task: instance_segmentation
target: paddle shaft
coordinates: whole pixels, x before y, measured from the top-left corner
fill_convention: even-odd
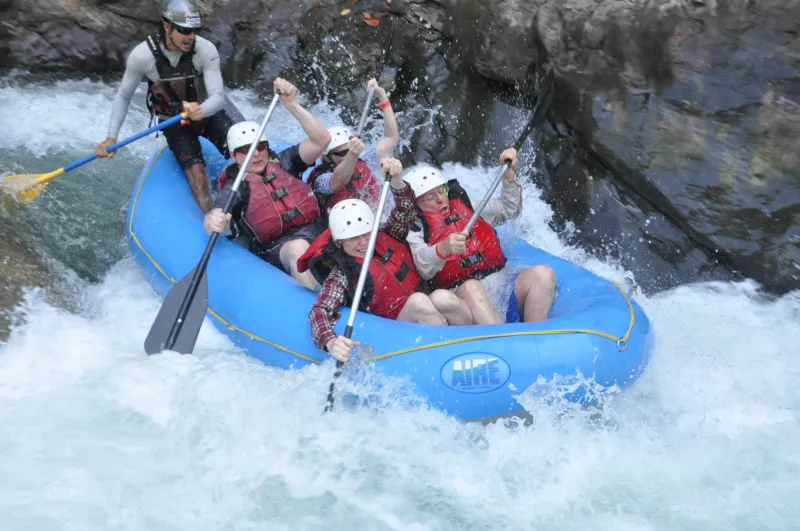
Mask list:
[[[213,232],[198,265],[195,269],[188,291],[182,302],[175,320],[171,328],[164,348],[169,351],[174,345],[196,293],[207,267],[211,253],[219,235],[219,232]],[[239,170],[237,177],[233,184],[231,192],[223,209],[223,214],[229,213],[238,188],[244,176],[261,138],[280,98],[279,94],[275,94],[265,117],[254,140],[251,144],[245,159]]]
[[[545,85],[539,97],[531,118],[513,146],[515,150],[519,151],[532,130],[542,121],[549,107],[549,101],[552,95],[552,82]],[[489,189],[482,199],[465,228],[464,233],[469,234],[488,203],[491,197],[502,180],[505,173],[510,167],[512,161],[506,161],[501,168]]]
[[[357,314],[369,270],[369,265],[373,257],[381,222],[383,212],[387,199],[390,187],[391,175],[387,173],[385,179],[377,209],[375,220],[359,275],[347,324],[345,329],[344,336],[349,339],[352,337],[355,318]],[[335,381],[342,373],[344,362],[337,360],[336,365],[336,369],[333,380],[331,382],[324,412],[332,411],[334,403]]]
[[[373,226],[364,259],[357,282],[356,290],[353,297],[353,301],[345,332],[345,337],[349,338],[352,336],[353,326],[365,285],[368,274],[369,264],[373,256],[379,232],[383,212],[387,199],[390,186],[391,175],[387,173],[381,194],[377,209],[375,222]]]
[[[350,315],[345,331],[345,335],[348,339],[352,337],[354,322],[367,276],[369,263],[373,255],[382,216],[390,185],[391,176],[387,172],[381,194],[376,215],[376,221],[371,234],[366,255],[359,276]],[[332,411],[334,403],[335,380],[341,375],[344,366],[344,362],[337,360],[335,373],[331,382],[324,412]],[[357,135],[360,139],[374,94],[374,88],[369,88],[367,98],[357,130]],[[387,56],[395,35],[393,28],[388,48],[384,48],[383,59],[379,73],[383,70]]]
[[[368,92],[367,98],[358,126],[356,135],[361,139],[362,132],[367,118],[374,94],[374,88],[370,88]]]
[[[129,137],[107,148],[107,152],[110,153],[115,151],[152,133],[166,128],[176,124],[187,117],[186,113],[182,113]],[[63,169],[65,173],[97,159],[95,153],[84,158],[67,165]]]

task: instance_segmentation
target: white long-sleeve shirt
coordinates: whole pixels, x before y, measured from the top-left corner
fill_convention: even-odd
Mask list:
[[[499,225],[510,219],[518,217],[521,211],[522,203],[522,187],[516,180],[510,181],[503,179],[500,197],[491,199],[480,216],[491,225]],[[408,235],[407,241],[411,249],[413,259],[420,275],[426,280],[434,277],[444,266],[447,260],[439,257],[436,251],[435,245],[428,245],[424,240],[421,222],[417,220]],[[481,199],[470,195],[470,200],[476,209]]]

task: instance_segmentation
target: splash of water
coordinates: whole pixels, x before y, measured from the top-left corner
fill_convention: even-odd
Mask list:
[[[630,287],[656,327],[656,352],[643,377],[630,389],[589,410],[558,399],[575,381],[520,391],[520,400],[535,420],[529,425],[508,420],[487,426],[459,423],[411,398],[401,402],[391,400],[403,382],[389,382],[379,408],[358,408],[321,416],[332,364],[284,373],[246,357],[211,326],[203,326],[195,356],[143,356],[141,344],[161,304],[123,248],[120,216],[142,158],[164,139],[148,139],[94,172],[89,169],[52,185],[40,206],[20,229],[54,233],[59,248],[70,243],[75,220],[95,216],[94,223],[86,223],[80,244],[101,257],[97,283],[71,275],[66,281],[77,295],[74,309],[64,310],[40,290],[32,290],[16,311],[17,325],[0,351],[0,511],[6,529],[325,529],[340,528],[426,530],[450,529],[647,530],[674,529],[791,530],[800,516],[799,390],[800,293],[767,298],[753,282],[693,284],[647,298],[636,290],[635,279],[615,262],[600,260],[563,243],[549,225],[552,213],[533,186],[526,187],[524,212],[515,229],[532,243]],[[103,84],[75,82],[39,89],[30,121],[0,132],[0,164],[38,164],[77,156],[103,137],[111,89]],[[458,177],[474,194],[486,189],[495,170],[445,165],[446,177]],[[247,118],[262,114],[266,106],[244,91],[232,94]],[[293,141],[303,133],[280,112],[269,133]],[[89,195],[67,190],[106,184],[106,209],[86,205]],[[15,87],[0,88],[1,111],[13,113]],[[321,105],[311,107],[330,126],[340,116]],[[64,263],[77,262],[74,248],[63,252]],[[141,116],[135,111],[126,126],[133,130]],[[63,126],[43,124],[43,133],[34,124],[48,118]],[[88,98],[96,104],[78,113]],[[589,374],[581,384],[592,386]]]

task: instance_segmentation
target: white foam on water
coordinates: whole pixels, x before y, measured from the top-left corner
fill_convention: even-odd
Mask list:
[[[343,411],[321,416],[333,364],[291,372],[269,368],[247,357],[206,322],[193,355],[144,355],[142,343],[161,303],[129,257],[115,263],[95,285],[72,279],[79,297],[77,310],[69,312],[51,304],[46,292],[31,290],[17,312],[20,320],[0,352],[0,517],[3,529],[238,530],[261,529],[543,529],[552,530],[793,529],[800,517],[800,424],[800,355],[800,292],[773,299],[763,296],[753,282],[690,284],[649,298],[633,290],[656,330],[656,349],[651,363],[634,387],[604,403],[600,411],[524,394],[520,398],[536,420],[531,426],[461,424],[423,405]],[[29,149],[39,158],[63,151],[75,156],[94,140],[88,129],[104,128],[111,87],[75,81],[38,89],[31,119],[60,121],[64,129],[48,128],[23,143],[21,133],[10,128],[0,132],[0,147],[24,157]],[[618,282],[636,287],[628,271],[563,244],[548,225],[551,213],[534,186],[527,186],[520,230],[531,242]],[[486,188],[495,171],[446,164],[446,175],[459,177],[472,192]],[[262,114],[267,105],[246,93],[233,93],[245,116]],[[0,113],[15,113],[14,88],[1,88]],[[301,135],[286,117],[275,122],[275,135]],[[314,106],[329,125],[339,114]],[[81,216],[81,207],[64,202],[64,211]],[[85,242],[98,245],[95,232],[88,226]],[[118,245],[119,239],[101,240],[103,245]],[[80,110],[89,98],[97,105]]]

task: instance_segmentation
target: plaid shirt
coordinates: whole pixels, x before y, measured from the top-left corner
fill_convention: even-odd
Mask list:
[[[334,332],[334,327],[340,316],[339,308],[349,299],[350,291],[346,276],[340,268],[334,267],[322,286],[321,290],[309,314],[313,340],[317,347],[324,350],[327,343],[338,335]],[[416,218],[415,199],[410,187],[407,185],[401,190],[392,189],[396,207],[392,212],[387,221],[381,229],[382,232],[399,241],[405,240]]]

